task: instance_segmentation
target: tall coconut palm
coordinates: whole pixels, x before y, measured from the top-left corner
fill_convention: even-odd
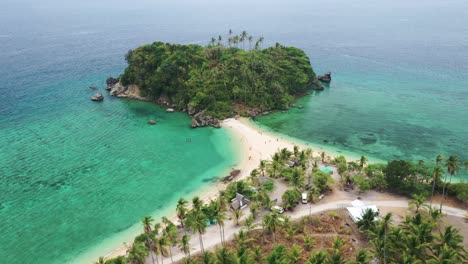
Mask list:
[[[251,44],[252,46],[253,36],[249,35],[251,36],[247,36],[249,37],[247,38],[249,42],[249,50],[251,50],[252,49]]]
[[[150,233],[152,230],[152,222],[154,222],[154,220],[151,216],[147,216],[142,219],[143,229],[144,227],[144,233]]]
[[[294,145],[293,148],[293,153],[296,159],[297,157],[298,159],[299,153],[299,147],[296,145]]]
[[[265,176],[265,171],[267,163],[265,160],[261,160],[259,166],[260,169],[263,177]]]
[[[387,213],[383,218],[382,217],[381,224],[384,234],[383,248],[384,254],[384,264],[388,263],[387,262],[387,235],[390,229],[391,225],[391,223],[392,213]]]
[[[203,239],[202,235],[206,232],[206,222],[208,221],[208,217],[200,210],[201,211],[195,211],[195,210],[190,212],[187,216],[187,221],[189,226],[193,233],[194,232],[198,232],[200,245],[201,252],[204,253]]]
[[[274,210],[274,211],[270,213],[263,216],[263,222],[264,226],[268,232],[272,234],[273,238],[273,241],[276,242],[276,233],[277,229],[281,226],[282,222],[281,222],[279,213]]]
[[[460,169],[460,162],[457,156],[452,155],[446,160],[446,164],[447,172],[450,176],[448,184],[450,184],[452,179],[452,176],[457,173]],[[443,190],[442,197],[440,207],[440,211],[442,211],[443,202],[446,197],[448,193],[448,186],[446,181],[443,188]]]
[[[320,153],[322,163],[324,163],[325,162],[326,154],[325,152],[321,152],[321,155]]]
[[[227,218],[226,215],[226,208],[222,206],[222,204],[221,200],[223,200],[221,196],[220,198],[214,201],[212,200],[210,203],[210,208],[212,208],[214,212],[213,217],[215,219],[218,226],[219,227],[220,237],[221,244],[224,245],[225,241],[224,236],[224,225]]]
[[[198,211],[200,211],[203,203],[199,197],[197,196],[196,196],[192,198],[192,204],[193,210]]]
[[[176,213],[181,225],[185,233],[185,218],[188,210],[187,207],[188,201],[181,197],[182,198],[179,198],[176,208]]]
[[[155,247],[157,248],[157,252],[161,255],[161,264],[163,264],[164,258],[164,257],[168,255],[168,251],[167,247],[169,244],[169,242],[166,236],[164,234],[160,237],[155,239],[155,243],[156,241]]]
[[[436,183],[440,182],[441,177],[443,173],[443,170],[441,166],[437,164],[436,165],[434,168],[433,175],[433,177],[432,182],[433,180],[432,187],[431,198],[430,202],[430,206],[432,206],[433,197],[435,192]]]
[[[172,264],[173,263],[173,259],[172,248],[177,245],[178,235],[178,230],[176,226],[171,222],[169,222],[164,231],[163,234],[166,238],[168,243],[169,248],[169,252],[171,260]]]
[[[303,172],[301,169],[297,168],[295,168],[291,176],[290,185],[294,187],[298,191],[304,187],[304,181]]]
[[[239,208],[240,209],[236,209],[232,210],[232,217],[234,220],[235,225],[238,226],[240,222],[241,217],[242,219],[243,214],[242,210]]]
[[[190,236],[186,235],[183,235],[179,242],[179,246],[180,250],[185,254],[186,257],[188,255],[190,258],[190,244],[189,246],[190,240]]]
[[[128,258],[129,262],[133,264],[144,264],[145,262],[145,258],[148,254],[148,250],[147,249],[143,243],[135,243],[127,250]]]

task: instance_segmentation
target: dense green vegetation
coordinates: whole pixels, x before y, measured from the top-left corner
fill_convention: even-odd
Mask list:
[[[303,51],[294,47],[286,47],[277,43],[274,47],[260,48],[264,38],[259,38],[252,47],[253,38],[244,31],[240,36],[233,36],[230,31],[228,42],[224,44],[222,36],[212,40],[207,47],[191,44],[185,45],[157,42],[139,47],[128,52],[126,58],[128,65],[120,79],[124,85],[137,84],[140,88],[143,95],[150,98],[157,98],[161,96],[166,96],[180,109],[185,109],[189,107],[199,110],[206,110],[207,114],[222,118],[230,116],[234,113],[246,115],[245,107],[250,107],[263,111],[274,109],[287,109],[293,101],[294,97],[306,93],[312,86],[316,85],[316,75],[311,67],[309,59]],[[249,49],[245,47],[248,42]]]
[[[109,260],[100,259],[99,263],[127,263],[142,264],[149,255],[153,263],[161,263],[168,258],[172,260],[173,250],[177,250],[185,255],[184,263],[266,263],[351,264],[368,263],[375,258],[379,263],[444,264],[466,263],[467,253],[463,246],[463,238],[458,230],[443,221],[442,203],[449,195],[466,202],[467,183],[451,184],[451,177],[460,171],[462,164],[455,155],[447,158],[439,156],[431,163],[396,160],[383,164],[368,164],[366,156],[356,161],[347,161],[344,156],[332,158],[323,153],[315,157],[311,149],[300,150],[296,145],[292,151],[285,148],[275,153],[270,161],[261,161],[245,180],[232,181],[220,192],[217,198],[206,203],[195,196],[190,203],[183,198],[179,199],[176,209],[180,227],[163,217],[161,223],[156,223],[152,217],[146,217],[142,220],[143,232],[128,249],[128,256]],[[380,215],[370,209],[355,226],[342,210],[325,212],[318,215],[311,214],[312,204],[318,202],[319,195],[331,192],[337,188],[357,188],[357,193],[372,189],[391,191],[413,196],[408,204],[409,214],[397,225],[392,224],[392,214]],[[301,192],[307,192],[310,209],[307,215],[296,221],[274,209],[272,205],[281,205],[287,210],[295,210],[301,199]],[[213,251],[205,250],[203,237],[210,225],[219,231],[219,246]],[[231,207],[231,199],[235,198],[238,192],[250,200],[248,209],[240,210]],[[287,186],[282,196],[282,204],[270,199],[271,192],[275,190],[275,183]],[[225,227],[229,222],[237,228],[234,240],[227,241],[225,237]],[[330,173],[319,170],[320,166],[333,166],[341,179],[335,184]],[[190,235],[198,240],[200,252],[192,255],[190,244]],[[434,196],[438,191],[442,194],[440,206],[426,199],[430,195]]]

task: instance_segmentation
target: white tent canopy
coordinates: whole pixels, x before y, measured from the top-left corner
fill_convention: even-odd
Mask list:
[[[354,221],[352,222],[357,222],[361,219],[363,214],[364,214],[367,209],[371,209],[373,211],[378,213],[379,212],[378,208],[374,205],[368,205],[366,206],[362,201],[358,200],[355,200],[351,203],[353,207],[347,207],[347,209],[351,218]]]

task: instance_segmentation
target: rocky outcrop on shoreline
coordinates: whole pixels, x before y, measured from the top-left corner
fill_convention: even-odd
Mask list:
[[[320,81],[326,83],[330,83],[331,81],[331,72],[328,72],[322,75],[320,75],[316,78]]]
[[[221,123],[218,119],[206,114],[198,109],[188,106],[183,109],[177,109],[176,106],[170,103],[170,99],[166,96],[161,96],[155,100],[141,96],[139,87],[137,85],[133,85],[125,86],[120,83],[119,79],[110,77],[106,81],[107,85],[106,90],[109,91],[110,95],[122,98],[136,99],[137,100],[153,102],[161,106],[170,107],[165,109],[167,113],[172,113],[176,111],[176,109],[183,112],[186,112],[192,117],[191,128],[210,126],[217,128],[221,128]]]
[[[120,83],[118,79],[110,77],[106,80],[107,86],[105,89],[110,92],[108,93],[112,96],[116,96],[122,98],[127,98],[139,100],[144,101],[149,101],[151,100],[142,96],[141,96],[139,87],[137,85],[133,85],[125,86]]]
[[[93,96],[90,98],[92,101],[96,101],[99,102],[104,100],[104,97],[102,93],[97,93],[97,94]]]
[[[219,120],[218,119],[206,114],[203,111],[193,116],[192,117],[191,127],[194,128],[207,126],[211,126],[216,128],[220,128],[221,126],[221,124]]]

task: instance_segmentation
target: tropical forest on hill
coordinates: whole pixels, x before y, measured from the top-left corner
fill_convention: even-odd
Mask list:
[[[305,94],[309,89],[320,87],[308,57],[300,48],[282,46],[278,43],[272,47],[262,48],[263,36],[255,40],[245,30],[239,35],[234,36],[230,30],[227,37],[220,36],[212,39],[209,45],[203,46],[192,44],[183,45],[158,42],[142,46],[128,52],[126,59],[129,65],[119,79],[123,85],[137,84],[143,97],[154,99],[165,96],[180,110],[192,108],[218,118],[225,118],[235,114],[248,115],[245,109],[255,109],[259,112],[277,109],[286,109],[290,107],[295,97]]]

